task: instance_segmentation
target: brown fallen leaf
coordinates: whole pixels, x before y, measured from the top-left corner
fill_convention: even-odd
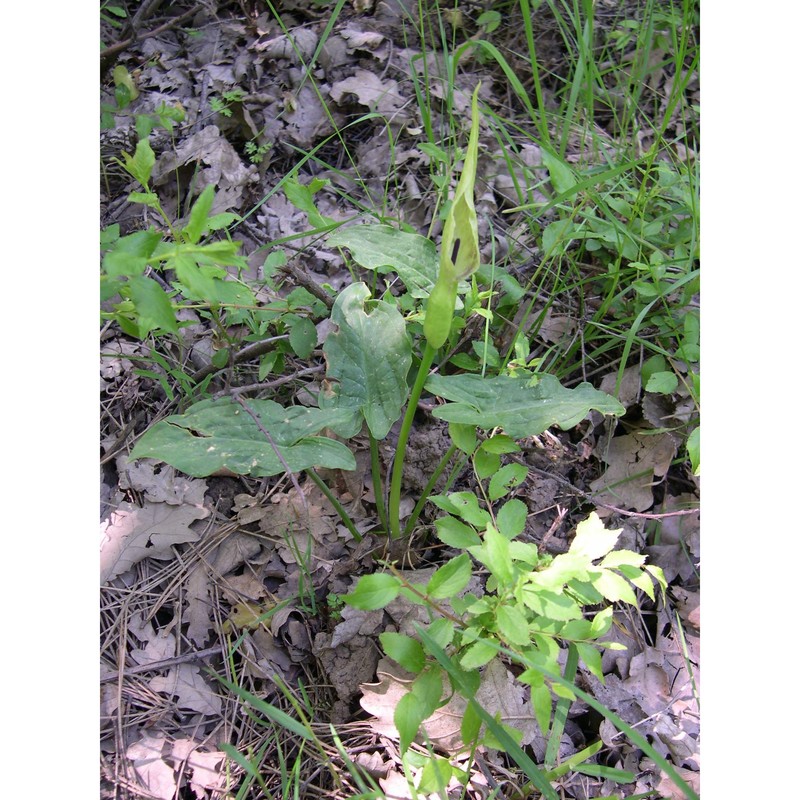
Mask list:
[[[201,800],[207,797],[207,792],[213,792],[223,789],[226,778],[222,771],[225,755],[222,751],[203,752],[200,748],[200,742],[184,738],[173,741],[171,754],[175,762],[175,769],[179,772],[183,772],[184,766],[190,768],[190,785],[197,798]]]
[[[101,525],[101,547],[100,551],[101,583],[106,583],[130,569],[142,560],[148,557],[165,560],[174,559],[173,546],[182,543],[199,541],[200,535],[190,529],[191,523],[209,516],[209,510],[201,506],[185,504],[178,506],[146,501],[141,509],[125,501]]]
[[[140,781],[152,796],[161,800],[172,800],[177,789],[174,770],[162,760],[162,754],[166,740],[165,735],[152,733],[146,730],[140,734],[140,740],[132,744],[126,749],[126,757],[132,761],[134,769]]]
[[[644,511],[653,506],[652,488],[655,478],[665,475],[676,453],[675,440],[668,434],[645,435],[639,432],[612,438],[602,458],[608,465],[608,470],[590,485],[597,501],[637,511]]]
[[[498,715],[501,721],[522,733],[521,745],[532,745],[537,757],[544,757],[546,741],[539,730],[531,704],[527,699],[527,688],[516,681],[508,669],[497,659],[493,659],[482,671],[481,685],[475,696],[476,701],[493,716]],[[394,723],[394,711],[399,701],[409,690],[414,676],[384,657],[379,663],[377,671],[379,683],[362,685],[361,707],[373,716],[370,725],[376,733],[395,739],[400,738]],[[456,693],[446,705],[436,710],[422,725],[418,739],[421,743],[427,737],[433,745],[451,754],[463,751],[465,746],[461,736],[461,724],[467,701]],[[444,695],[449,694],[449,683],[444,675]]]
[[[171,668],[167,676],[157,676],[150,680],[149,687],[152,691],[163,693],[171,697],[176,697],[176,705],[181,709],[189,710],[208,715],[215,715],[220,713],[222,708],[221,699],[200,674],[200,666],[193,664],[181,664]]]

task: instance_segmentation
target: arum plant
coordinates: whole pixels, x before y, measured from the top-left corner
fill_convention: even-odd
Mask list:
[[[436,352],[448,339],[453,319],[459,282],[473,274],[480,265],[477,219],[474,200],[474,189],[476,177],[479,122],[478,107],[479,82],[472,96],[472,120],[468,146],[463,168],[443,231],[437,280],[427,302],[423,327],[426,343],[419,370],[411,393],[398,440],[396,459],[393,468],[389,504],[389,517],[390,533],[395,539],[401,535],[399,511],[403,467],[407,443],[410,435],[415,411]]]
[[[407,291],[406,297],[374,298],[365,282],[355,282],[338,293],[330,313],[332,328],[323,344],[327,378],[317,396],[318,408],[296,405],[287,408],[269,398],[248,400],[249,414],[232,397],[209,398],[157,423],[138,440],[130,458],[150,457],[164,461],[192,476],[203,477],[219,471],[259,477],[304,471],[332,499],[314,468],[355,470],[356,460],[346,443],[365,427],[369,436],[376,505],[383,529],[394,539],[410,534],[439,476],[457,450],[461,451],[460,464],[478,448],[476,430],[502,431],[513,440],[537,435],[555,424],[564,429],[577,425],[591,409],[617,417],[625,411],[617,400],[585,383],[566,390],[553,375],[430,374],[434,358],[451,334],[456,310],[465,307],[458,294],[469,286],[464,282],[480,268],[475,192],[479,121],[477,87],[472,95],[470,135],[465,160],[444,228],[439,252],[429,238],[382,224],[365,224],[341,228],[328,237],[328,245],[348,249],[354,261],[366,270],[397,275]],[[423,389],[446,402],[435,407],[432,416],[448,422],[452,445],[436,467],[403,529],[399,517],[404,464],[415,414]],[[413,341],[402,308],[424,309],[424,345],[413,386],[406,380],[413,361]],[[387,499],[385,503],[377,446],[402,418]],[[311,192],[292,192],[286,197],[308,215],[311,226],[318,215]],[[340,504],[333,504],[354,537],[359,538],[355,525]]]

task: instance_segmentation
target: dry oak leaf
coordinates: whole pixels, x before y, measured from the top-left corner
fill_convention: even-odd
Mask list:
[[[147,502],[140,508],[126,502],[122,503],[101,526],[100,560],[101,564],[101,583],[105,583],[122,574],[147,557],[168,560],[174,557],[172,547],[177,544],[198,541],[200,536],[189,528],[192,522],[207,517],[210,511],[202,506],[185,504],[178,506]]]
[[[525,697],[525,689],[498,659],[493,659],[482,671],[481,685],[474,698],[492,715],[499,715],[501,721],[522,732],[522,745],[533,744],[534,750],[543,756],[546,744],[538,728],[532,707]],[[378,734],[396,739],[400,737],[394,724],[394,712],[398,702],[410,689],[414,676],[385,658],[380,661],[377,670],[378,683],[361,685],[362,696],[360,703],[363,709],[373,716],[369,726]],[[465,746],[461,736],[461,725],[467,701],[455,693],[448,703],[434,712],[421,726],[431,743],[449,753],[459,753]],[[445,695],[449,692],[447,676],[443,676]],[[424,742],[424,736],[420,733],[418,739]]]
[[[676,453],[675,440],[668,434],[649,435],[634,433],[612,438],[602,459],[609,465],[605,474],[590,484],[596,501],[644,512],[654,504],[652,489],[656,477],[664,477]]]
[[[126,757],[133,762],[134,769],[142,784],[152,796],[164,800],[170,800],[174,797],[177,787],[173,768],[166,764],[162,759],[162,751],[167,738],[162,734],[156,735],[144,730],[140,735],[139,741],[134,743],[127,748]]]
[[[200,674],[200,667],[193,664],[181,664],[172,668],[166,676],[157,676],[150,680],[149,687],[152,691],[163,693],[169,696],[177,697],[176,704],[179,709],[190,710],[209,715],[220,714],[222,705],[221,699],[212,689]]]
[[[176,768],[183,764],[191,768],[190,786],[197,798],[203,798],[207,797],[206,790],[213,792],[223,789],[225,777],[221,772],[221,768],[226,755],[222,751],[206,752],[199,750],[200,743],[190,739],[176,739],[172,746],[172,757],[176,762]]]

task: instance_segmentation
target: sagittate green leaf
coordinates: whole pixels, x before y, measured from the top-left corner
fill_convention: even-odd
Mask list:
[[[345,247],[350,250],[353,258],[361,267],[383,273],[396,272],[413,298],[423,299],[428,297],[434,285],[438,269],[438,257],[435,243],[420,235],[399,230],[386,225],[358,225],[338,230],[326,240],[329,246]]]
[[[485,429],[500,427],[512,438],[519,439],[539,434],[553,425],[566,429],[576,426],[593,409],[605,414],[620,416],[625,413],[624,407],[613,397],[592,387],[589,383],[582,383],[573,389],[564,388],[554,376],[543,374],[535,385],[530,385],[529,379],[500,376],[490,378],[466,374],[451,376],[432,375],[426,382],[426,389],[436,395],[452,401],[434,410],[434,416],[452,422],[475,425]]]
[[[352,453],[340,442],[314,435],[326,427],[334,429],[350,420],[347,412],[299,407],[285,408],[270,400],[249,400],[248,405],[259,418],[261,426],[268,431],[282,457],[282,461],[252,416],[230,397],[216,400],[205,400],[193,406],[183,415],[173,415],[159,422],[144,434],[131,453],[131,458],[151,457],[161,460],[194,477],[205,477],[224,468],[240,475],[266,476],[284,473],[286,464],[294,473],[316,466],[335,469],[354,469],[356,465]]]
[[[399,418],[409,392],[406,377],[411,364],[411,343],[401,314],[393,304],[378,300],[368,302],[371,293],[364,283],[356,283],[348,287],[338,296],[331,313],[331,321],[339,328],[328,335],[324,347],[328,367],[327,374],[329,380],[334,383],[333,397],[321,397],[320,404],[327,408],[340,408],[359,409],[363,414],[373,436],[383,440],[391,427]]]

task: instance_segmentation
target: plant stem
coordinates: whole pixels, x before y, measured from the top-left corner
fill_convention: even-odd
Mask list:
[[[377,441],[370,431],[369,436],[371,463],[371,471],[373,483],[373,491],[378,515],[384,531],[388,533],[388,520],[381,476],[380,461]]]
[[[427,341],[416,378],[410,395],[397,444],[397,450],[392,470],[389,500],[389,531],[392,538],[400,538],[402,534],[399,513],[402,475],[406,448],[418,403],[436,351]]]
[[[551,769],[557,762],[561,738],[563,733],[569,709],[572,703],[570,699],[563,697],[559,697],[556,706],[546,751],[544,764],[546,768]],[[579,655],[575,643],[569,642],[567,660],[564,669],[564,679],[570,682],[574,681],[577,670]]]
[[[317,486],[323,493],[333,506],[341,520],[356,540],[357,542],[361,542],[363,538],[356,528],[352,520],[336,497],[313,469],[306,470],[308,475]]]
[[[404,533],[407,537],[411,533],[425,505],[439,478],[454,454],[458,448],[455,444],[451,444],[434,471],[430,479],[424,488],[418,501],[405,527]]]

